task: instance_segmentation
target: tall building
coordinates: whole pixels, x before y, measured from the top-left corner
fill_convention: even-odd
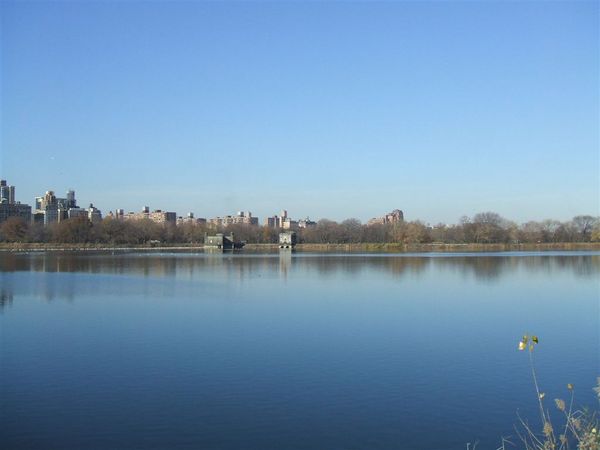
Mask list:
[[[121,208],[116,210],[116,218],[120,219],[129,220],[142,220],[147,219],[160,224],[166,224],[170,223],[175,224],[177,220],[177,216],[175,212],[170,212],[159,210],[155,210],[151,212],[149,206],[144,206],[143,210],[137,213],[131,212],[124,214],[124,212]]]
[[[0,180],[0,202],[5,203],[11,204],[15,204],[15,187],[7,185],[6,180]]]
[[[77,206],[76,207],[75,191],[71,190],[68,190],[67,192],[66,203],[67,208],[76,208]]]
[[[15,201],[15,187],[7,185],[6,180],[0,180],[0,224],[11,217],[18,217],[28,222],[31,221],[31,206]]]
[[[22,204],[17,202],[12,204],[6,203],[0,203],[0,224],[6,220],[11,217],[18,217],[22,219],[27,222],[31,221],[32,210],[31,206],[26,204]]]
[[[290,220],[288,216],[287,210],[282,210],[279,216],[275,215],[271,217],[266,218],[264,224],[266,227],[275,228],[284,228],[285,226],[285,222]]]
[[[265,219],[264,226],[271,228],[275,228],[287,230],[294,230],[300,228],[306,228],[317,225],[316,223],[311,221],[307,218],[303,220],[294,220],[289,217],[287,210],[282,210],[279,216],[276,215]]]
[[[81,208],[77,207],[78,208],[69,208],[69,209],[67,214],[69,219],[81,217],[88,217],[88,212],[85,208]]]
[[[101,214],[99,210],[90,205],[91,212],[87,209],[77,207],[77,204],[74,190],[67,190],[65,198],[56,197],[54,191],[48,191],[42,196],[35,198],[35,208],[34,221],[47,225],[71,218],[77,217],[86,216],[92,221],[97,221],[101,219]]]
[[[373,218],[368,221],[368,225],[384,224],[388,224],[399,223],[404,221],[403,211],[399,210],[400,209],[396,209],[391,212],[381,217]]]
[[[97,208],[95,208],[93,204],[90,203],[89,207],[87,211],[88,215],[88,220],[93,223],[96,223],[101,221],[102,220],[102,216],[101,211]]]
[[[316,227],[317,223],[311,220],[307,217],[306,219],[299,220],[298,223],[298,228],[309,228]]]
[[[206,224],[206,222],[207,222],[205,218],[197,218],[195,217],[193,212],[189,212],[186,217],[179,216],[177,219],[177,225],[189,224],[202,225]]]
[[[47,191],[44,195],[36,198],[36,209],[43,210],[50,206],[54,207],[54,206],[58,207],[58,201],[53,191]]]
[[[35,208],[36,220],[42,221],[45,226],[59,221],[59,217],[63,214],[63,209],[62,207],[59,215],[59,202],[53,191],[47,191],[44,195],[35,199]]]
[[[70,219],[82,217],[88,219],[90,222],[95,223],[102,221],[102,216],[101,211],[93,206],[93,204],[90,204],[88,209],[77,207],[73,208],[69,208],[67,214],[67,218]]]
[[[213,218],[208,220],[208,225],[214,227],[225,227],[236,224],[254,225],[258,225],[259,221],[258,217],[254,217],[250,211],[246,212],[240,211],[234,216],[228,215],[223,217],[219,217]]]
[[[156,210],[147,214],[149,219],[154,222],[161,224],[165,224],[169,223],[176,224],[177,216],[175,212],[168,212],[160,210]]]

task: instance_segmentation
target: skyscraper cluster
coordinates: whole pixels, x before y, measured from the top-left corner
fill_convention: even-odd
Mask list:
[[[75,195],[75,191],[69,190],[64,198],[57,197],[53,191],[47,191],[44,195],[35,198],[35,204],[33,212],[30,205],[20,203],[15,200],[15,186],[8,185],[6,180],[0,180],[0,223],[1,223],[12,217],[20,218],[28,222],[40,223],[46,225],[60,222],[69,218],[82,217],[86,217],[92,222],[97,222],[102,220],[102,216],[101,211],[90,204],[88,208],[82,208],[77,206]]]
[[[271,217],[268,217],[265,219],[264,226],[271,228],[275,228],[289,230],[300,228],[308,228],[316,226],[316,222],[312,221],[307,217],[306,219],[294,220],[289,217],[287,210],[282,210],[279,216],[275,215]]]
[[[11,217],[16,217],[21,218],[27,221],[31,220],[31,206],[15,201],[15,186],[8,185],[6,180],[0,180],[0,224]]]
[[[98,222],[102,220],[102,216],[101,211],[90,204],[88,208],[82,208],[77,206],[75,195],[75,191],[69,190],[64,198],[55,197],[54,191],[48,191],[42,196],[35,198],[35,210],[33,214],[33,221],[37,223],[42,223],[45,225],[60,222],[67,219],[78,217],[86,217],[92,222]]]
[[[31,205],[23,204],[15,200],[15,186],[8,185],[6,180],[0,180],[0,224],[11,217],[17,217],[29,222],[47,225],[60,222],[67,219],[84,217],[93,223],[101,222],[103,213],[91,203],[87,209],[78,206],[74,190],[68,190],[65,197],[57,197],[53,190],[46,191],[44,195],[36,197],[33,211]],[[259,219],[250,212],[240,211],[236,214],[208,219],[194,217],[194,213],[190,213],[185,217],[178,217],[175,212],[164,211],[159,209],[151,211],[147,205],[139,212],[126,212],[122,209],[117,209],[109,212],[108,218],[120,220],[148,220],[161,224],[192,224],[207,225],[214,228],[225,228],[232,225],[242,225],[259,226]],[[316,222],[306,219],[295,220],[288,216],[287,210],[282,210],[280,214],[265,218],[264,227],[285,230],[295,230],[317,226]],[[384,224],[392,224],[404,221],[403,211],[396,209],[383,216],[371,219],[367,225]]]

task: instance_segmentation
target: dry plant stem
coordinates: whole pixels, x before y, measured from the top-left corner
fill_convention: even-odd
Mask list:
[[[566,419],[564,434],[565,438],[567,437],[567,433],[570,427],[571,420],[572,416],[572,409],[574,397],[574,392],[575,391],[571,390],[571,396],[570,400],[568,413],[565,413]],[[567,438],[564,443],[561,442],[560,450],[561,449],[563,449],[566,443],[566,446],[567,450],[569,449],[569,445],[568,440]]]
[[[569,422],[569,427],[571,431],[575,437],[577,441],[577,442],[581,442],[582,438],[579,434],[576,426],[573,425],[573,417],[571,417],[571,419]],[[581,417],[581,414],[578,414],[578,417]]]
[[[554,446],[551,448],[555,448],[556,440],[556,436],[554,432],[554,428],[550,420],[550,414],[548,408],[546,411],[546,421],[550,426],[550,432],[548,436],[547,437],[547,442],[550,442]]]
[[[519,350],[529,349],[529,356],[530,368],[537,398],[541,420],[543,425],[542,431],[537,435],[523,418],[517,413],[521,426],[515,426],[516,433],[524,446],[524,450],[568,450],[576,448],[582,450],[600,450],[600,436],[598,432],[599,424],[596,413],[590,413],[586,410],[573,410],[574,396],[573,384],[567,384],[570,394],[569,404],[567,409],[563,399],[555,399],[556,406],[565,416],[565,425],[558,424],[559,428],[564,430],[562,434],[552,426],[549,410],[545,410],[543,401],[545,394],[541,392],[537,377],[533,353],[535,344],[539,343],[537,337],[525,334],[519,344]],[[594,388],[600,401],[600,376],[598,382],[598,387]],[[498,450],[505,450],[504,439],[502,445]]]
[[[515,445],[507,438],[503,437],[501,439],[501,446],[495,450],[506,450],[506,446],[505,444],[507,443],[511,445]]]
[[[543,406],[538,383],[534,364],[533,357],[533,351],[531,346],[529,352],[529,356],[532,375],[536,391],[542,422],[543,425],[545,425],[547,421],[546,416],[544,412]]]
[[[529,426],[522,418],[517,412],[517,416],[523,427],[527,432],[530,438],[533,448],[543,448],[543,444],[537,437],[533,431]],[[517,428],[517,433],[520,439],[525,443],[527,448],[531,448],[527,442],[526,437],[523,437]]]

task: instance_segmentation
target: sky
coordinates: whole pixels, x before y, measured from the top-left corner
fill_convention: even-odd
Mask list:
[[[283,2],[76,2],[0,2],[0,175],[16,188],[17,201],[32,204],[35,197],[50,189],[61,195],[73,188],[81,205],[92,203],[106,213],[117,208],[138,212],[143,206],[209,218],[248,210],[263,220],[285,208],[293,218],[341,220],[352,217],[365,221],[397,208],[403,210],[406,220],[455,223],[463,216],[491,210],[518,222],[551,218],[565,221],[579,214],[600,215],[599,1],[567,1]]]

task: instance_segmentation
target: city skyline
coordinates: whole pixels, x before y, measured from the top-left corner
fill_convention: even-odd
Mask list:
[[[53,214],[59,214],[61,207],[64,214],[63,220],[88,214],[91,221],[99,221],[105,218],[136,220],[147,218],[159,223],[172,223],[178,225],[189,222],[207,225],[214,227],[241,224],[271,228],[289,229],[306,228],[316,225],[319,220],[333,220],[326,217],[315,217],[299,214],[293,218],[286,209],[281,209],[278,213],[262,216],[258,216],[247,210],[230,211],[211,216],[200,214],[194,211],[181,212],[171,208],[151,208],[146,204],[139,209],[127,210],[119,207],[105,210],[105,214],[90,201],[88,210],[77,205],[76,192],[72,189],[67,190],[64,198],[58,197],[59,192],[52,189],[45,191],[43,195],[36,196],[32,204],[22,201],[15,195],[16,185],[7,183],[7,180],[1,180],[0,192],[2,193],[2,203],[29,208],[30,220],[34,222],[42,220],[45,224],[48,219],[39,217],[35,218],[36,213],[43,213],[46,209],[46,205],[52,203],[57,210]],[[386,213],[381,213],[364,221],[359,218],[349,216],[333,222],[340,222],[344,220],[357,220],[364,225],[368,225],[405,222],[404,212],[398,209],[394,209]],[[417,217],[406,219],[407,223],[417,221],[429,226],[442,225],[456,225],[476,215],[492,213],[498,213],[490,210],[483,210],[470,215],[464,214],[455,222],[441,222],[431,223]],[[4,212],[5,217],[1,215],[0,222],[10,216],[19,216],[23,213]],[[531,218],[520,223],[545,220],[556,221],[552,216],[544,219]],[[520,222],[509,217],[498,215],[504,220],[517,224]],[[578,216],[595,217],[588,214],[582,214]],[[50,221],[55,222],[58,217],[52,217]]]
[[[580,214],[599,215],[598,94],[598,2],[332,3],[25,3],[2,1],[0,176],[18,187],[17,200],[29,204],[46,190],[62,193],[75,188],[78,197],[106,212],[120,208],[136,212],[146,205],[184,215],[189,211],[208,218],[247,209],[262,219],[286,208],[296,216],[340,220],[355,216],[364,223],[397,207],[405,211],[407,220],[454,223],[462,216],[492,210],[514,221],[553,219],[566,220]]]

